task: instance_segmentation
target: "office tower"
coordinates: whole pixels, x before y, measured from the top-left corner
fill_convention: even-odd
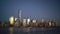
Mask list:
[[[24,17],[23,22],[24,23],[26,23],[26,19]]]
[[[21,10],[18,10],[18,17],[20,20],[21,23]]]
[[[27,21],[27,25],[31,24],[30,23],[30,18],[28,18]]]
[[[15,24],[14,23],[14,17],[13,16],[9,17],[10,26],[11,25]]]
[[[16,27],[20,27],[21,23],[21,10],[18,10],[18,15],[15,25]]]
[[[26,26],[26,19],[24,17],[23,22],[23,26]]]

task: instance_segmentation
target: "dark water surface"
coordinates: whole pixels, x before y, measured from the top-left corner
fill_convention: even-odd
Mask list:
[[[23,27],[19,28],[9,27],[11,28],[0,28],[0,34],[60,34],[60,28],[55,27],[53,28],[30,28],[32,27],[26,28],[21,28]]]

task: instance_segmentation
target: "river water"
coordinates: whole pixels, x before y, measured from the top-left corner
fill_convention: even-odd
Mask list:
[[[53,27],[49,28],[41,28],[35,27],[37,28],[33,27],[34,28],[30,27],[26,28],[21,27],[21,28],[9,27],[11,28],[0,28],[0,34],[60,34],[60,28],[55,28],[57,27],[51,28]]]

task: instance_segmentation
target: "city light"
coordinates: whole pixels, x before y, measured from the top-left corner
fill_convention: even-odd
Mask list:
[[[32,20],[33,23],[36,23],[36,20]]]

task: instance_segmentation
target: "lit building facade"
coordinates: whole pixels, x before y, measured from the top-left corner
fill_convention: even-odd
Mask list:
[[[32,20],[32,23],[36,23],[36,20]]]
[[[42,17],[41,22],[43,23],[45,21]]]
[[[12,15],[9,19],[10,24],[13,25],[14,23],[14,17]]]
[[[27,21],[27,25],[31,24],[30,23],[30,18],[28,18]]]
[[[18,18],[15,18],[15,22],[17,19]]]
[[[26,23],[26,19],[23,19],[23,23]]]
[[[24,18],[23,21],[23,26],[26,26],[26,22],[28,21],[25,20],[28,20]]]

